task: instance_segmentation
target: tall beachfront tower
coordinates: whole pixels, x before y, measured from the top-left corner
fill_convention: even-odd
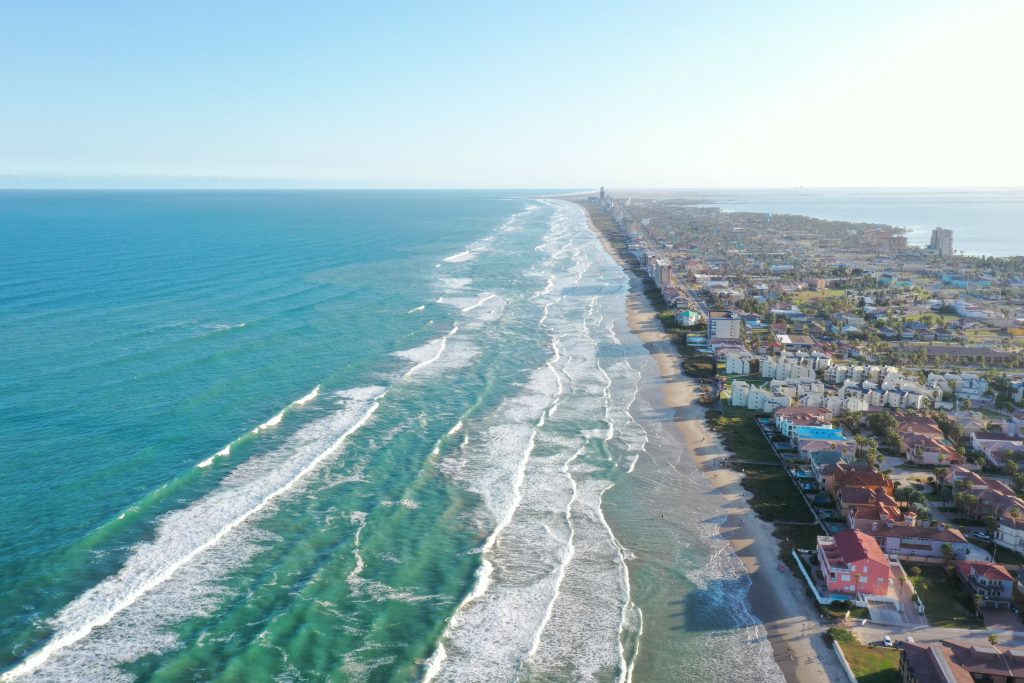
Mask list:
[[[932,232],[930,244],[930,249],[936,253],[939,257],[947,257],[952,255],[952,243],[953,231],[948,229],[939,228],[935,228]]]
[[[605,190],[603,186],[600,189],[600,200],[603,201],[605,197]]]

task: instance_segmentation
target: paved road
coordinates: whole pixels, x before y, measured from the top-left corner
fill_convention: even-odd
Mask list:
[[[993,633],[997,635],[999,645],[1024,645],[1024,630],[986,629],[973,630],[950,628],[940,628],[928,626],[908,627],[889,626],[870,623],[862,627],[858,622],[852,629],[863,644],[880,644],[886,634],[899,641],[911,635],[917,644],[946,640],[964,640],[987,644],[989,635]]]

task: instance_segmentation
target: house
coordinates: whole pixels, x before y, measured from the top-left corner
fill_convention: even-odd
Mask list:
[[[817,538],[817,550],[821,571],[824,576],[830,593],[855,595],[859,594],[884,595],[888,593],[891,577],[889,561],[875,540],[870,536],[858,530],[851,529],[838,532],[832,537],[822,536]]]
[[[934,527],[927,527],[915,525],[889,523],[870,532],[885,553],[900,559],[927,558],[943,559],[945,556],[941,548],[947,544],[952,547],[954,558],[964,559],[969,551],[970,544],[960,531],[947,528],[944,524]]]
[[[1002,565],[989,562],[971,561],[960,561],[955,564],[958,577],[976,600],[980,597],[980,607],[987,608],[1008,609],[1011,605],[1015,580],[1008,570]]]
[[[916,514],[912,512],[903,512],[896,501],[882,488],[869,488],[865,486],[843,486],[839,491],[839,506],[851,527],[862,531],[871,532],[891,522],[895,524],[916,524]]]
[[[999,518],[999,524],[995,534],[995,543],[1000,546],[1024,555],[1024,508],[1009,508]]]
[[[902,683],[974,683],[980,681],[1007,683],[1024,680],[1024,657],[1020,657],[1020,651],[1003,648],[988,643],[949,641],[928,644],[904,643],[900,652],[900,674]]]
[[[681,325],[685,327],[690,327],[698,324],[701,320],[701,314],[692,310],[681,310],[676,313],[676,321]]]
[[[965,411],[950,414],[961,427],[964,434],[969,436],[977,432],[982,432],[987,431],[988,421],[984,414],[979,412]]]
[[[900,438],[899,451],[908,461],[923,465],[941,465],[962,463],[964,459],[945,437],[939,425],[931,417],[916,415],[898,415],[897,420],[897,432]]]
[[[855,443],[850,441],[839,441],[824,439],[803,438],[796,441],[797,449],[800,457],[806,460],[810,460],[816,453],[823,452],[840,452],[843,456],[843,460],[849,461],[855,458],[857,448]]]
[[[823,426],[832,427],[833,413],[828,409],[816,407],[792,406],[777,409],[773,415],[776,428],[782,436],[791,437],[794,429],[800,426]]]
[[[907,460],[916,464],[934,466],[940,465],[959,464],[964,462],[964,457],[950,445],[948,441],[943,438],[937,438],[933,436],[911,434],[901,439],[900,448]]]
[[[1017,459],[1024,455],[1024,442],[1020,437],[1016,437],[1000,432],[976,432],[971,435],[971,446],[984,454],[987,461],[994,466],[1001,469],[1005,468],[1008,461]]]
[[[833,450],[831,451],[818,451],[810,454],[808,458],[815,473],[826,467],[833,467],[840,462],[847,464],[853,463],[855,459],[853,455]]]
[[[848,515],[852,506],[859,505],[868,505],[877,502],[897,508],[898,504],[883,487],[871,487],[855,485],[846,485],[837,489],[836,498],[840,511],[844,516]]]
[[[833,496],[837,495],[838,490],[845,486],[861,486],[874,488],[881,487],[890,497],[894,493],[892,481],[885,475],[875,470],[865,462],[856,462],[852,464],[839,463],[829,470],[823,470],[821,483]]]

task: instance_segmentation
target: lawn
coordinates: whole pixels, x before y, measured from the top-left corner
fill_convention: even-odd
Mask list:
[[[925,615],[932,627],[973,628],[980,628],[984,625],[974,613],[972,599],[960,582],[955,576],[948,576],[943,567],[921,566],[922,574],[914,577],[911,572],[911,580],[925,607]]]
[[[867,646],[855,643],[840,643],[844,655],[859,683],[900,683],[901,679],[899,671],[899,650],[892,648]]]
[[[819,291],[813,290],[803,290],[792,294],[793,302],[799,304],[818,299],[845,297],[845,290],[829,289]]]
[[[724,404],[722,417],[712,418],[712,425],[719,433],[725,446],[740,460],[775,463],[779,462],[764,436],[755,423],[755,411],[751,411]]]
[[[744,474],[742,485],[753,494],[750,500],[751,507],[761,519],[771,522],[815,522],[814,518],[804,501],[803,494],[799,492],[782,467],[755,465],[741,465]],[[816,525],[813,530],[818,533]]]
[[[904,317],[909,321],[914,321],[919,320],[926,315],[931,315],[933,319],[939,320],[939,324],[947,324],[955,322],[959,320],[959,316],[947,314],[941,314],[933,312],[930,313],[926,312],[920,313],[909,313]]]
[[[816,548],[817,537],[824,533],[818,525],[794,524],[776,523],[775,526],[774,536],[793,548],[806,550]]]

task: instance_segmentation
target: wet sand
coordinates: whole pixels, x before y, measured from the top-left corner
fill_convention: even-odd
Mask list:
[[[700,384],[683,373],[680,357],[642,291],[639,281],[617,251],[599,231],[595,230],[605,248],[631,276],[631,288],[626,300],[629,327],[645,344],[659,368],[663,403],[688,451],[682,457],[689,455],[708,478],[714,490],[722,496],[728,521],[720,530],[742,562],[752,582],[748,597],[754,613],[764,626],[777,663],[788,681],[811,682],[846,680],[833,653],[820,636],[823,630],[818,611],[808,598],[801,578],[794,577],[786,566],[779,562],[779,543],[773,535],[774,526],[757,518],[747,503],[749,495],[740,483],[741,474],[719,464],[722,459],[730,455],[704,420],[704,408],[697,402]]]

